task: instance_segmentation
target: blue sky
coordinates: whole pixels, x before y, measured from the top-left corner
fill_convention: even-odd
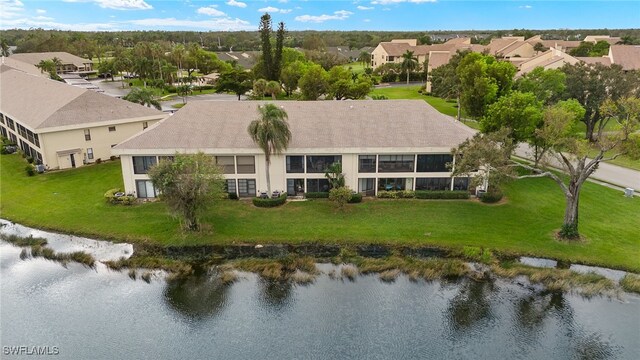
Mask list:
[[[136,30],[190,30],[194,31],[225,30],[256,30],[260,15],[266,11],[271,14],[274,22],[284,21],[289,30],[483,30],[526,28],[530,29],[583,28],[640,28],[640,1],[463,1],[429,0],[309,1],[297,0],[65,0],[0,0],[0,28],[34,28],[93,31]]]

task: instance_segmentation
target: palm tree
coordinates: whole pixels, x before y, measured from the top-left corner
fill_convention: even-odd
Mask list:
[[[252,139],[263,151],[265,155],[266,171],[267,189],[269,194],[271,193],[270,174],[269,166],[270,168],[271,155],[281,154],[283,150],[286,150],[291,139],[291,134],[287,120],[288,116],[286,112],[282,109],[273,104],[265,104],[258,107],[260,118],[251,122],[247,130]]]
[[[371,64],[371,54],[365,51],[361,51],[359,55],[358,60],[361,64],[362,62],[363,67],[368,68]]]
[[[259,79],[253,82],[253,97],[256,99],[261,99],[263,98],[265,93],[266,93],[267,81],[264,79]]]
[[[45,72],[52,73],[55,71],[55,65],[52,60],[42,60],[35,66],[40,69],[43,74]]]
[[[407,84],[409,84],[409,82],[410,72],[416,68],[418,63],[418,59],[414,56],[414,52],[412,51],[407,50],[402,56],[403,60],[401,64],[402,69],[407,72]]]
[[[277,96],[280,92],[281,90],[281,86],[279,82],[275,81],[271,81],[267,82],[265,89],[267,93],[271,94],[273,100],[276,100]]]
[[[134,88],[122,99],[132,102],[147,106],[148,107],[154,107],[158,110],[161,110],[161,106],[158,100],[154,98],[154,94],[152,90],[147,88]]]

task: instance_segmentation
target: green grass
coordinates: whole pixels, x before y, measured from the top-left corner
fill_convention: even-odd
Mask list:
[[[350,63],[343,65],[342,66],[348,69],[350,68],[353,73],[358,74],[363,74],[365,71],[365,66],[360,62],[352,62],[354,63]]]
[[[607,161],[607,163],[636,170],[640,170],[640,159],[633,159],[628,156],[622,155],[613,160]],[[599,154],[599,150],[595,149],[589,150],[589,156],[593,157]],[[615,150],[613,151],[609,151],[605,153],[605,156],[611,156],[615,155]]]
[[[337,213],[330,202],[323,200],[289,203],[277,208],[256,208],[247,201],[220,201],[201,219],[208,228],[201,232],[185,234],[180,230],[178,221],[169,215],[164,204],[160,202],[147,203],[129,207],[108,205],[102,195],[109,189],[123,186],[119,161],[28,177],[24,172],[25,161],[17,155],[1,155],[0,216],[25,225],[111,240],[177,245],[248,243],[294,243],[312,242],[350,244],[361,243],[381,243],[395,245],[432,245],[461,249],[466,245],[510,253],[547,257],[570,261],[627,269],[640,272],[640,198],[624,198],[620,191],[589,183],[584,184],[581,200],[580,229],[586,240],[580,243],[569,243],[556,241],[553,234],[561,225],[564,208],[564,197],[555,183],[547,179],[530,179],[513,182],[505,188],[507,204],[489,205],[467,200],[366,200],[362,203],[349,205],[346,212]]]
[[[437,97],[425,95],[418,93],[419,86],[404,86],[400,87],[375,88],[369,95],[383,95],[390,99],[419,99],[424,100],[440,112],[453,117],[457,116],[457,108],[455,100],[448,101]],[[464,112],[461,116],[465,117]]]

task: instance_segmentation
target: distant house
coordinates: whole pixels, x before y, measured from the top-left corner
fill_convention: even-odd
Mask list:
[[[605,41],[609,43],[610,45],[614,45],[621,41],[621,37],[612,37],[608,35],[587,35],[583,41],[586,42],[596,43],[600,41]]]
[[[226,52],[217,52],[215,53],[218,59],[222,61],[235,63],[244,69],[252,69],[261,53],[260,51],[247,51],[237,52],[230,51]]]
[[[24,153],[50,169],[60,169],[71,168],[94,162],[98,159],[108,159],[111,155],[111,147],[143,130],[167,116],[160,111],[88,90],[23,72],[5,65],[0,65],[0,131],[1,135],[15,142]]]
[[[608,57],[611,63],[621,65],[624,71],[640,70],[640,45],[612,45],[609,50]]]
[[[347,185],[352,189],[366,195],[374,195],[381,190],[467,190],[470,186],[468,177],[452,177],[447,164],[453,162],[451,149],[473,135],[474,131],[450,117],[442,114],[422,100],[393,100],[381,101],[364,100],[351,102],[341,101],[293,101],[271,102],[287,111],[292,138],[287,150],[281,155],[271,156],[270,174],[272,190],[286,191],[291,196],[311,192],[325,192],[329,190],[329,183],[324,174],[327,167],[336,162],[341,162]],[[147,174],[149,167],[164,159],[169,159],[177,153],[196,153],[201,151],[214,157],[223,170],[228,191],[242,197],[254,196],[267,189],[264,153],[252,140],[246,131],[249,123],[258,117],[258,107],[266,103],[259,101],[198,101],[189,103],[175,114],[113,148],[113,155],[120,155],[125,191],[141,198],[154,198],[157,193]]]
[[[566,64],[574,65],[580,61],[579,59],[570,55],[565,52],[550,47],[550,49],[538,55],[519,64],[519,70],[516,76],[521,76],[537,67],[541,67],[545,69],[555,69],[560,68]]]
[[[97,73],[93,69],[93,62],[90,60],[81,58],[66,52],[44,52],[42,53],[21,53],[13,54],[9,57],[13,60],[36,66],[42,61],[47,60],[51,60],[55,58],[59,59],[61,62],[57,69],[57,74],[76,73],[82,75]]]

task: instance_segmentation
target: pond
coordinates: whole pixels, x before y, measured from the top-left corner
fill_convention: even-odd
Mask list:
[[[626,293],[620,299],[603,297],[585,298],[578,295],[536,290],[505,280],[478,282],[468,279],[451,282],[413,282],[402,276],[392,283],[381,282],[377,276],[360,276],[353,281],[332,279],[327,275],[319,276],[313,284],[305,286],[265,281],[253,274],[240,273],[240,280],[231,285],[223,285],[213,276],[205,275],[167,282],[161,272],[154,275],[149,283],[131,279],[126,272],[111,271],[99,262],[94,270],[71,262],[66,268],[57,263],[40,258],[20,259],[20,248],[0,241],[0,324],[4,359],[21,357],[6,355],[15,346],[56,348],[59,359],[115,359],[138,358],[161,359],[252,359],[388,359],[392,358],[507,359],[635,359],[640,351],[640,297]],[[318,264],[325,274],[332,270],[334,265]]]

